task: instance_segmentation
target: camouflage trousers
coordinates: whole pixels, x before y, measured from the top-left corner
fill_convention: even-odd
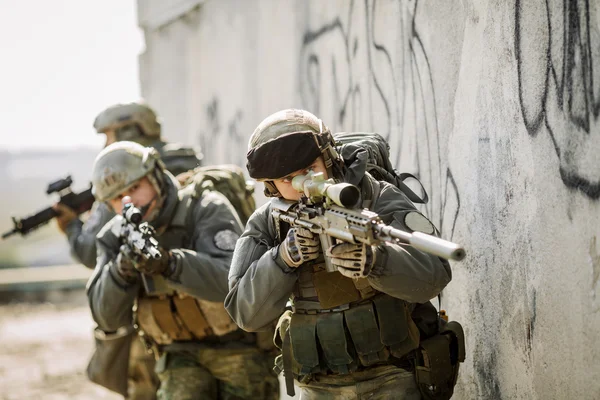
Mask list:
[[[397,367],[388,365],[346,375],[314,375],[308,383],[297,383],[301,390],[300,400],[361,400],[365,399],[374,400],[418,400],[422,398],[417,386],[414,373]]]
[[[157,394],[159,400],[181,400],[210,399],[228,400],[239,399],[275,400],[279,398],[279,383],[277,377],[272,369],[273,361],[273,356],[267,354],[255,347],[241,347],[235,348],[202,348],[191,350],[166,351],[157,362],[157,372],[160,379],[160,387]]]

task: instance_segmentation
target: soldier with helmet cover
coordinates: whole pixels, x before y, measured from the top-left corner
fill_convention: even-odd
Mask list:
[[[201,153],[191,148],[178,144],[165,142],[161,135],[161,125],[156,114],[148,105],[141,103],[112,104],[95,118],[93,125],[98,134],[103,134],[107,137],[105,147],[113,143],[126,140],[136,142],[156,149],[167,169],[175,175],[188,171],[200,165],[202,157]],[[54,209],[61,214],[56,218],[58,227],[68,238],[72,256],[88,268],[93,269],[96,263],[96,236],[104,225],[115,216],[114,212],[102,202],[95,202],[85,222],[78,218],[76,212],[60,202],[54,205]],[[130,399],[153,399],[155,390],[158,380],[153,371],[155,361],[147,355],[140,342],[135,340],[131,348],[131,370]]]
[[[117,331],[120,327],[134,325],[149,346],[159,357],[156,370],[160,379],[158,399],[195,398],[246,399],[275,399],[279,397],[278,381],[271,368],[272,357],[258,347],[256,334],[246,332],[237,327],[224,308],[223,301],[228,291],[227,277],[235,243],[242,229],[238,216],[229,201],[221,193],[191,185],[181,188],[178,182],[165,168],[154,149],[130,142],[119,142],[110,145],[99,154],[94,163],[92,184],[94,196],[118,214],[98,234],[98,262],[87,291],[93,318],[101,330],[108,333]],[[140,209],[144,219],[155,229],[161,257],[146,259],[136,254],[120,240],[123,228],[122,201],[125,196]]]
[[[93,126],[97,132],[106,136],[106,146],[119,141],[131,141],[155,148],[159,153],[168,170],[175,175],[188,171],[200,165],[202,154],[191,148],[178,144],[167,143],[161,139],[161,126],[155,112],[148,106],[142,103],[130,103],[126,104],[117,104],[109,107],[100,113],[95,119]],[[110,220],[114,215],[109,209],[100,204],[94,205],[85,223],[81,221],[73,210],[61,203],[56,203],[53,208],[61,214],[56,218],[59,229],[67,236],[73,257],[89,268],[94,269],[96,257],[95,237],[104,224]]]
[[[447,261],[405,245],[387,243],[379,246],[341,242],[322,249],[318,236],[304,228],[294,228],[273,218],[271,203],[267,203],[254,213],[237,243],[229,275],[229,292],[225,301],[226,308],[237,324],[247,331],[258,331],[278,320],[276,343],[282,351],[275,368],[285,373],[289,393],[291,385],[288,379],[293,376],[301,389],[303,399],[326,399],[368,398],[412,399],[429,398],[415,378],[416,352],[423,340],[437,335],[440,324],[438,314],[431,302],[451,280],[451,270]],[[259,124],[249,139],[247,166],[250,176],[264,183],[266,196],[298,201],[302,196],[292,185],[292,178],[310,171],[357,186],[361,192],[360,206],[378,214],[386,224],[410,232],[418,230],[430,234],[437,232],[433,224],[417,210],[405,194],[393,185],[373,178],[366,170],[368,155],[359,147],[347,146],[341,154],[330,131],[318,117],[304,110],[287,109],[274,113]],[[326,256],[338,270],[329,273],[324,266]],[[417,218],[405,218],[409,214]]]

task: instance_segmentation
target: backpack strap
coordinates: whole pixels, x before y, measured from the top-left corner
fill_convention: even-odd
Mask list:
[[[195,185],[191,184],[183,189],[180,189],[178,194],[179,202],[169,225],[173,229],[183,229],[186,233],[186,241],[183,246],[187,248],[191,242],[193,233],[193,223],[189,217],[191,212],[199,198]]]
[[[372,210],[376,203],[379,198],[379,195],[381,192],[380,182],[367,172],[366,171],[365,176],[361,184],[361,207],[366,209]]]
[[[379,181],[366,171],[365,176],[368,179],[364,179],[361,185],[361,189],[362,197],[361,204],[362,208],[371,209],[379,197],[381,191]]]
[[[409,173],[399,173],[396,180],[398,188],[414,203],[425,204],[428,202],[428,197],[427,193],[419,179],[413,175]],[[424,195],[423,198],[419,197],[416,193],[406,185],[403,181],[408,178],[413,178],[418,182],[421,187],[422,191]]]

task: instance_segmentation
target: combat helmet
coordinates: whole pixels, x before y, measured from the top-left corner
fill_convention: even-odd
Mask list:
[[[93,126],[98,133],[105,133],[109,130],[114,130],[117,136],[117,141],[127,140],[145,144],[149,143],[160,138],[161,134],[161,125],[155,112],[148,106],[142,103],[128,103],[112,105],[103,111],[95,118]]]
[[[130,188],[143,177],[147,177],[155,188],[159,196],[163,193],[164,171],[164,166],[157,151],[153,148],[143,146],[134,142],[123,141],[111,144],[102,150],[95,159],[92,174],[92,192],[97,201],[107,202]]]
[[[340,177],[343,163],[336,149],[334,140],[330,131],[319,118],[307,111],[296,109],[285,109],[270,115],[261,122],[250,137],[247,156],[247,168],[250,176],[259,181],[263,181],[265,185],[265,195],[271,197],[280,195],[271,180],[280,178],[308,166],[319,156],[323,157],[329,176],[334,177]]]

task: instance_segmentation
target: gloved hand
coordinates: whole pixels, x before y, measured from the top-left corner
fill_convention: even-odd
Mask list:
[[[77,213],[72,209],[66,205],[61,203],[55,203],[52,208],[59,214],[55,219],[56,219],[58,227],[61,232],[66,233],[66,229],[68,224],[72,221],[77,218]]]
[[[291,268],[295,268],[308,261],[313,260],[318,258],[320,250],[320,243],[318,237],[307,229],[301,228],[293,228],[289,230],[285,240],[280,244],[279,251],[280,256],[285,263],[287,265]]]
[[[128,246],[122,245],[118,254],[115,262],[119,275],[129,283],[135,283],[139,278],[139,273],[135,267],[135,254],[130,250]]]
[[[152,258],[146,259],[138,255],[134,264],[136,270],[144,274],[149,275],[166,275],[169,270],[170,255],[168,251],[162,248],[159,248],[161,255],[161,257],[157,259]]]
[[[376,254],[372,246],[363,244],[354,244],[345,242],[330,247],[327,251],[327,256],[331,257],[331,262],[337,267],[339,272],[343,275],[350,278],[363,278],[369,275],[375,263]]]

